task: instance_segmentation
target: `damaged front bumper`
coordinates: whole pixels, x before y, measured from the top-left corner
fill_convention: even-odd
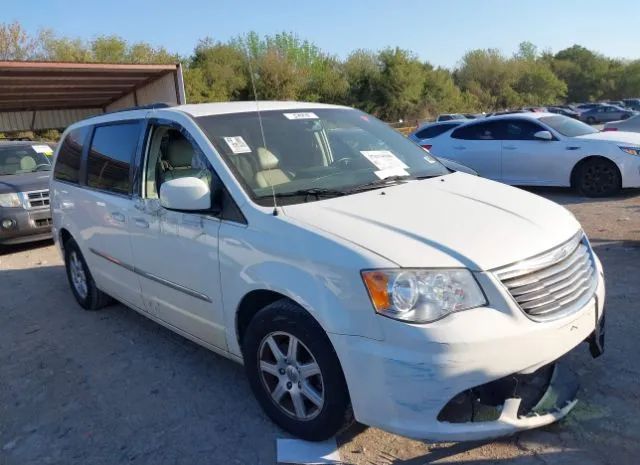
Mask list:
[[[362,423],[407,437],[435,441],[479,440],[507,435],[553,423],[568,414],[575,404],[575,397],[578,387],[563,364],[555,364],[566,354],[578,346],[587,351],[585,342],[589,343],[593,356],[601,354],[603,327],[604,279],[600,277],[594,297],[582,308],[566,318],[543,323],[531,321],[523,312],[506,307],[480,308],[457,313],[430,325],[409,325],[386,319],[379,319],[385,338],[379,341],[356,336],[328,334],[341,362],[349,390],[356,419]],[[467,407],[466,416],[452,417],[450,407],[456,401]],[[537,390],[523,391],[534,386]]]

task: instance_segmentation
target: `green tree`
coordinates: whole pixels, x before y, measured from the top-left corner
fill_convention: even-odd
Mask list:
[[[11,23],[0,23],[0,60],[26,60],[31,58],[36,53],[38,44],[36,40],[29,35],[19,22],[16,21]]]
[[[343,65],[344,72],[348,85],[346,103],[354,106],[364,111],[372,113],[376,112],[380,104],[380,98],[378,86],[381,79],[381,74],[380,63],[375,53],[364,50],[356,50],[349,55]]]
[[[552,63],[553,70],[558,77],[566,82],[568,87],[567,95],[568,101],[587,101],[602,98],[606,93],[605,88],[610,70],[610,63],[606,58],[579,45],[575,45],[557,53]]]

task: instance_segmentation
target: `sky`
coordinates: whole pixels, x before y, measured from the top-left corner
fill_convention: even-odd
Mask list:
[[[200,38],[208,37],[222,41],[250,31],[255,31],[262,35],[287,31],[312,42],[328,53],[344,59],[351,51],[360,48],[374,50],[397,46],[411,50],[421,59],[437,66],[454,68],[466,51],[479,48],[498,48],[510,56],[521,41],[530,41],[542,50],[549,49],[555,52],[576,43],[609,56],[619,58],[640,58],[640,45],[637,21],[640,16],[640,0],[431,0],[415,1],[347,0],[298,1],[276,0],[146,0],[20,0],[3,0],[0,16],[0,22],[18,21],[32,34],[43,28],[51,28],[60,35],[90,39],[100,35],[116,34],[132,42],[145,41],[183,55],[189,55]]]

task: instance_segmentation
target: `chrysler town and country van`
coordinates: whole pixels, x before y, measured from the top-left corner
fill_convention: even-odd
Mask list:
[[[603,352],[605,287],[602,268],[577,220],[561,206],[521,190],[464,173],[450,171],[426,151],[370,115],[347,107],[295,102],[234,102],[137,109],[98,116],[69,126],[56,152],[51,190],[54,237],[63,254],[71,290],[82,308],[95,311],[114,299],[191,340],[244,365],[252,391],[268,416],[285,430],[310,441],[331,437],[354,420],[405,436],[435,440],[469,440],[499,436],[552,423],[567,414],[576,403],[577,382],[559,359],[586,340],[594,357]]]

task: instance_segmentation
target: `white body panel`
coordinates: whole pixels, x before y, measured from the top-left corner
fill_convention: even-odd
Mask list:
[[[255,290],[269,290],[291,299],[309,312],[329,335],[345,374],[357,420],[412,437],[436,439],[475,439],[512,433],[555,421],[571,408],[535,420],[516,417],[509,408],[501,422],[452,424],[436,420],[439,411],[457,392],[518,372],[529,371],[555,360],[584,340],[595,328],[594,299],[570,315],[550,322],[534,322],[526,316],[496,277],[492,270],[550,250],[581,231],[576,219],[562,207],[531,194],[501,184],[460,173],[385,188],[385,195],[373,191],[327,200],[284,206],[275,217],[272,209],[253,203],[190,116],[255,110],[255,104],[240,103],[177,107],[150,112],[129,112],[128,117],[159,117],[177,122],[194,137],[246,219],[246,225],[201,214],[167,211],[147,200],[123,198],[107,200],[111,196],[52,181],[53,234],[58,242],[63,228],[76,239],[100,287],[164,325],[239,362],[242,356],[236,332],[237,309],[245,296]],[[456,313],[432,324],[409,324],[376,315],[360,275],[361,270],[399,267],[466,267],[473,271],[490,303],[486,306]],[[323,108],[319,105],[263,102],[261,109]],[[134,267],[133,271],[89,252],[92,246]],[[604,281],[598,264],[598,293],[601,313],[604,300]],[[112,210],[125,214],[125,225],[109,221]],[[103,116],[97,121],[111,121],[123,118],[122,114]]]
[[[617,131],[597,133],[576,137],[566,137],[539,121],[540,117],[553,115],[542,113],[493,116],[492,121],[503,119],[523,119],[536,122],[545,130],[549,130],[555,138],[551,141],[535,140],[466,140],[451,138],[453,131],[449,131],[428,141],[432,146],[430,150],[434,155],[449,158],[472,168],[481,176],[513,185],[550,186],[567,187],[571,185],[571,175],[574,168],[580,160],[590,156],[599,156],[607,158],[616,164],[622,176],[622,188],[640,187],[640,156],[630,155],[620,150],[619,145],[629,145],[640,148],[640,135]],[[477,124],[483,121],[474,120],[471,124]]]

